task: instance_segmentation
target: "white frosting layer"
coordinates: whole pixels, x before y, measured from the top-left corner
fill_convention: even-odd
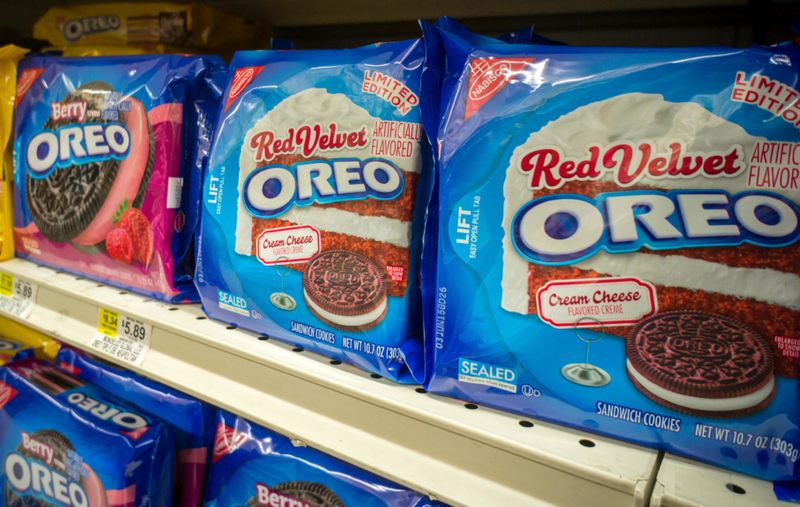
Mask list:
[[[729,267],[722,264],[680,256],[678,250],[677,255],[664,256],[653,254],[637,253],[611,254],[601,251],[590,258],[572,265],[583,270],[592,270],[612,276],[632,276],[641,278],[657,285],[671,286],[754,299],[794,310],[800,310],[800,277],[795,274],[776,271],[770,269]]]
[[[311,206],[299,208],[293,207],[277,218],[299,224],[309,225],[323,231],[352,235],[405,248],[409,248],[411,233],[411,223],[387,217],[364,216],[359,214],[332,208],[321,208]]]
[[[248,175],[256,169],[255,151],[251,146],[251,140],[255,134],[268,130],[273,131],[277,137],[285,137],[288,133],[288,129],[318,123],[325,125],[335,121],[339,132],[347,131],[351,132],[366,127],[371,140],[371,134],[378,118],[373,117],[364,109],[354,103],[342,93],[332,94],[321,88],[310,88],[285,99],[273,108],[248,131],[243,140],[239,163],[238,202],[235,250],[239,254],[250,255],[252,250],[252,231],[253,217],[247,212],[242,201],[243,185]],[[311,156],[319,156],[327,159],[346,157],[352,157],[364,160],[371,157],[369,144],[362,148],[356,149],[344,148],[333,151],[315,150]],[[414,154],[411,158],[381,157],[392,162],[403,171],[417,173],[421,171],[420,145],[417,141],[414,145]],[[342,232],[370,239],[378,239],[364,234],[359,229],[337,230],[333,232]],[[387,234],[400,238],[406,231],[395,230]],[[300,210],[293,207],[279,219],[290,220],[291,210]],[[306,222],[294,222],[300,225],[314,225]],[[355,223],[355,219],[347,219],[347,223]],[[328,209],[323,213],[330,213],[335,210]],[[377,226],[368,228],[368,230],[375,230]]]
[[[756,406],[770,396],[774,387],[774,377],[770,378],[766,385],[760,389],[747,395],[731,398],[718,399],[694,397],[673,392],[657,385],[643,377],[627,359],[627,370],[644,388],[656,396],[671,403],[691,409],[716,412],[738,410]]]
[[[535,197],[535,192],[528,188],[528,177],[518,169],[521,158],[535,147],[548,145],[560,147],[566,157],[586,157],[586,146],[595,142],[605,146],[621,140],[637,143],[646,140],[653,141],[660,153],[668,152],[668,145],[676,140],[683,141],[688,152],[724,152],[736,143],[744,149],[744,161],[749,161],[757,142],[767,139],[749,135],[743,128],[711,113],[696,103],[673,103],[656,94],[629,93],[583,106],[545,125],[514,150],[506,175],[504,190],[503,290],[502,307],[506,310],[524,314],[528,313],[528,263],[514,249],[511,237],[511,223],[516,212],[526,203]],[[599,255],[575,266],[584,269],[595,269],[601,273],[637,276],[654,283],[723,293],[740,297],[750,297],[795,309],[799,303],[798,276],[762,269],[732,268],[719,264],[682,258],[676,249],[676,257],[665,262],[662,256],[638,254],[635,268],[629,255]],[[646,175],[636,185],[670,189],[721,189],[734,193],[747,190],[747,170],[734,177],[706,178],[701,175],[683,179],[653,179]],[[770,190],[800,203],[800,191]],[[601,181],[613,181],[613,173],[606,173]]]
[[[331,313],[323,309],[319,306],[309,297],[308,293],[304,290],[305,301],[320,315],[326,319],[337,324],[345,326],[360,326],[368,324],[378,319],[384,311],[387,305],[387,300],[385,297],[375,310],[365,314],[356,316],[344,316]]]

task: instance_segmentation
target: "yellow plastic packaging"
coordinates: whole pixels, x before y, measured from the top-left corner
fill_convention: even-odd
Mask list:
[[[154,45],[108,46],[82,45],[60,46],[50,46],[43,48],[43,51],[60,51],[64,57],[83,57],[106,56],[134,55],[151,54],[162,54],[168,52],[164,46],[160,44]]]
[[[16,322],[6,317],[0,316],[0,365],[9,361],[18,352],[27,348],[32,348],[37,358],[48,361],[54,362],[60,346],[59,342],[52,338],[42,333]]]
[[[61,48],[68,46],[119,46],[145,44],[213,49],[251,49],[256,43],[256,37],[263,37],[255,24],[247,22],[243,19],[200,4],[138,3],[109,3],[101,4],[55,7],[51,8],[34,26],[34,38],[48,40],[51,45]]]
[[[12,192],[13,172],[13,144],[11,140],[13,126],[12,122],[16,96],[17,63],[28,50],[11,45],[0,48],[0,152],[2,156],[0,163],[0,260],[8,259],[14,255],[13,224],[13,196]]]

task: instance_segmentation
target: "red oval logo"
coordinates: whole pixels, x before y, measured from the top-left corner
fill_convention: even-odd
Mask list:
[[[252,68],[249,68],[238,71],[230,90],[229,97],[232,99],[237,97],[243,90],[247,85],[252,78],[254,74],[254,70]]]

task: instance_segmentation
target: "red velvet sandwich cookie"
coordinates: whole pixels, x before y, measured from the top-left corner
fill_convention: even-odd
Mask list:
[[[316,256],[308,264],[303,275],[304,297],[309,310],[322,321],[333,328],[348,332],[356,332],[368,330],[380,323],[385,316],[388,307],[385,276],[376,264],[364,256],[349,252],[336,250],[324,252]]]
[[[667,312],[649,318],[639,323],[629,334],[626,345],[628,375],[633,384],[651,400],[675,411],[699,417],[716,418],[736,418],[756,413],[769,405],[775,396],[776,388],[773,370],[773,356],[769,343],[759,334],[743,324],[723,316],[696,312]]]

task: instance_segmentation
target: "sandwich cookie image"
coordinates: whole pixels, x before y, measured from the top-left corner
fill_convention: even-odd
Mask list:
[[[54,505],[68,505],[76,507],[105,507],[109,504],[105,490],[99,478],[86,463],[80,463],[79,468],[74,466],[76,455],[74,447],[66,437],[56,430],[44,429],[28,434],[23,432],[23,441],[16,447],[15,451],[4,458],[4,467],[6,474],[3,505],[7,507],[50,507]]]
[[[382,270],[373,262],[365,256],[345,251],[327,251],[316,256],[307,264],[303,277],[304,298],[310,311],[327,325],[345,332],[356,332],[365,331],[376,326],[384,319],[388,306],[386,280]]]
[[[626,345],[628,376],[637,389],[653,401],[672,410],[698,417],[718,419],[744,417],[763,410],[771,403],[777,392],[773,369],[773,355],[769,343],[751,328],[724,316],[695,312],[666,312],[644,320],[630,332]]]
[[[52,114],[40,133],[33,137],[24,149],[28,168],[25,187],[27,203],[34,223],[44,237],[56,243],[69,243],[81,253],[96,254],[107,252],[118,262],[128,264],[134,259],[148,265],[152,252],[152,234],[149,223],[140,209],[147,192],[155,161],[155,138],[146,110],[141,102],[131,97],[123,97],[104,81],[94,81],[84,84],[69,93],[63,101],[50,104]]]
[[[345,503],[329,488],[321,484],[304,481],[293,481],[276,485],[270,488],[261,484],[257,486],[258,494],[250,499],[246,504],[247,507],[261,507],[274,505],[273,495],[278,501],[277,505],[304,507],[346,507]]]

